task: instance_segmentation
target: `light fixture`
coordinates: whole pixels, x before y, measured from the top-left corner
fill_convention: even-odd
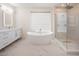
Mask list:
[[[66,3],[65,6],[66,9],[72,9],[73,7],[74,6],[70,3]]]
[[[70,3],[64,3],[60,4],[60,7],[68,9],[72,9],[74,6],[74,4]]]
[[[4,12],[9,13],[13,13],[13,9],[8,6],[2,5],[1,4],[1,8]]]

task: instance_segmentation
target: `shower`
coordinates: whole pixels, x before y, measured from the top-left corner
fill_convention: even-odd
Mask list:
[[[57,34],[55,35],[57,39],[61,42],[62,42],[62,44],[66,49],[68,51],[72,51],[79,50],[78,46],[79,40],[78,41],[79,37],[78,34],[79,36],[79,26],[78,28],[79,24],[79,13],[76,6],[79,4],[73,3],[63,3],[61,4],[55,8],[55,13],[56,19],[55,23],[57,24],[55,24],[56,26],[55,30],[56,29],[55,33]],[[58,29],[63,30],[65,31],[57,31]],[[58,21],[64,21],[59,23],[58,22]]]

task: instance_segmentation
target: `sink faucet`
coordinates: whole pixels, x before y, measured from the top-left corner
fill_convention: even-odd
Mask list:
[[[7,28],[10,29],[12,27],[8,26]]]

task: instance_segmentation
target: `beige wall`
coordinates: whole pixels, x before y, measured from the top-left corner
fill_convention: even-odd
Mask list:
[[[25,38],[26,34],[27,30],[28,32],[30,18],[30,14],[28,9],[17,8],[16,11],[16,27],[21,27],[23,31],[23,35]]]
[[[16,8],[16,26],[18,27],[22,27],[23,31],[23,36],[26,37],[27,35],[28,30],[29,32],[30,22],[31,16],[31,12],[43,12],[50,11],[52,15],[51,24],[52,22],[51,26],[52,24],[52,32],[54,32],[54,20],[53,9],[49,8]]]
[[[69,26],[68,27],[68,36],[71,41],[72,39],[78,42],[79,41],[75,39],[79,39],[79,7],[77,6],[68,11],[69,18],[68,21]]]

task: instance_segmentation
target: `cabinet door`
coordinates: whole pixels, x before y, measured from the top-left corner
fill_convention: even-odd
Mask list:
[[[15,35],[15,31],[10,31],[9,34],[9,41],[12,42],[16,39]]]
[[[6,44],[8,44],[9,35],[8,37],[9,33],[10,32],[1,32],[0,35],[1,36],[0,41],[0,49],[6,46]]]
[[[16,39],[19,39],[21,36],[21,30],[19,29],[17,30],[16,31]]]

